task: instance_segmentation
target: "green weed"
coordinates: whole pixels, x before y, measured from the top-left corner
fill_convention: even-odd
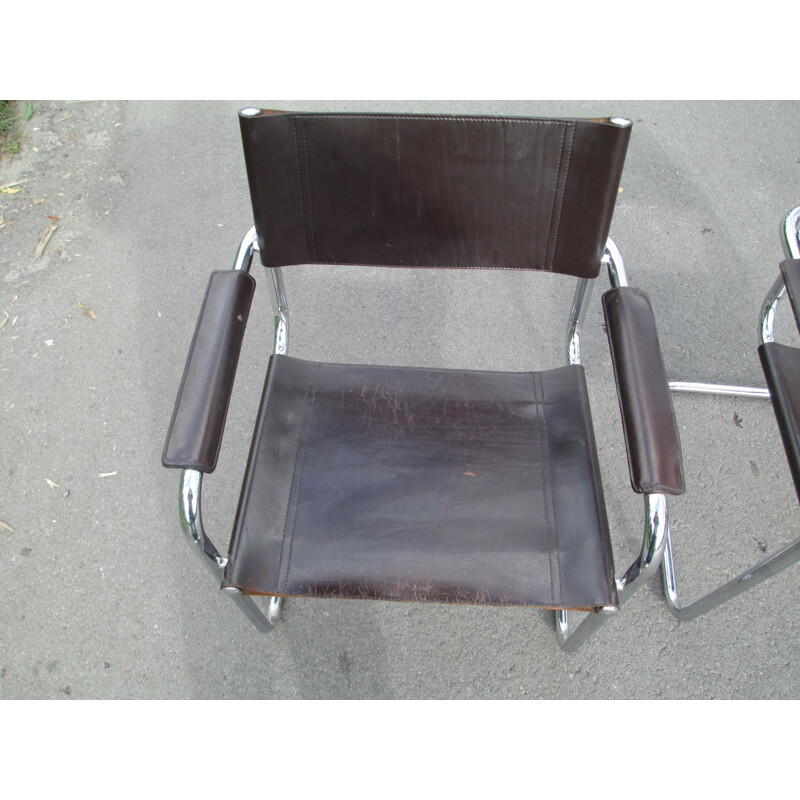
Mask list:
[[[20,121],[28,121],[33,114],[33,104],[29,100],[21,114],[18,109],[19,101],[9,100],[0,100],[0,158],[7,155],[13,155],[20,151],[22,134],[19,125]]]

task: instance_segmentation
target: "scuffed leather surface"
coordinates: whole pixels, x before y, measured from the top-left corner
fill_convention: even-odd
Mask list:
[[[273,355],[268,372],[236,520],[223,585],[251,594],[349,597],[590,609],[617,603],[612,556],[583,370],[579,365],[541,373],[506,373],[324,364]]]
[[[600,120],[585,120],[360,114],[298,114],[271,112],[255,117],[239,116],[261,257],[265,266],[324,263],[430,267],[538,269],[585,277],[597,276],[611,220],[631,130]]]
[[[792,347],[773,342],[760,345],[758,351],[769,390],[774,411],[797,494],[800,500],[800,350]]]
[[[800,331],[800,260],[787,259],[780,263],[780,270],[787,288],[787,291],[798,328]]]
[[[603,297],[603,306],[617,387],[628,458],[631,483],[635,492],[679,494],[685,490],[680,442],[672,401],[661,354],[652,307],[646,294],[636,289],[624,287],[607,291]]]
[[[229,270],[212,273],[196,326],[162,456],[162,465],[172,468],[190,468],[211,473],[216,467],[232,387],[256,282],[249,274],[239,271]]]

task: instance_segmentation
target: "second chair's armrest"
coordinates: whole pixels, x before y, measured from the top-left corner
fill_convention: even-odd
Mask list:
[[[799,331],[800,329],[800,260],[795,260],[787,259],[780,263],[780,272],[783,278],[794,314]]]
[[[216,466],[235,374],[256,282],[248,273],[238,270],[216,271],[211,275],[192,341],[162,456],[162,464],[166,467],[198,470],[202,472],[212,472]]]
[[[636,289],[621,287],[606,292],[603,297],[603,306],[623,425],[632,487],[637,493],[656,493],[679,494],[685,490],[680,443],[670,392],[661,354],[652,307],[646,294]]]

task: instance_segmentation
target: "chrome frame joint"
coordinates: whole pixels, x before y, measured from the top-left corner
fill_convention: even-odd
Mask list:
[[[642,546],[639,556],[631,565],[621,578],[616,579],[616,583],[619,601],[619,608],[650,578],[659,570],[665,552],[669,530],[668,523],[668,504],[666,495],[654,493],[644,495],[645,511],[645,527]],[[573,630],[570,625],[569,612],[565,610],[556,610],[556,628],[560,645],[565,651],[574,652],[598,629],[617,613],[618,607],[604,607],[597,612],[588,614]]]
[[[579,278],[576,287],[568,320],[566,358],[568,365],[576,365],[581,363],[581,330],[591,298],[594,285],[594,278]],[[608,237],[601,261],[601,268],[607,269],[612,288],[628,285],[623,259],[620,252],[612,239]]]
[[[202,521],[201,508],[201,492],[203,472],[191,469],[181,470],[179,507],[181,527],[188,537],[195,551],[218,579],[227,564],[228,559],[222,556],[205,533]],[[280,605],[276,614],[271,605],[266,616],[250,597],[240,595],[232,597],[248,618],[261,630],[265,632],[271,630],[278,617]]]

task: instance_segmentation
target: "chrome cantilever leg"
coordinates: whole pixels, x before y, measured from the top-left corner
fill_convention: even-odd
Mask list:
[[[666,495],[661,494],[645,494],[645,528],[641,552],[622,578],[616,580],[620,607],[651,577],[658,571],[665,550],[668,532],[668,523],[667,519],[668,507]],[[588,614],[574,629],[570,628],[569,612],[564,610],[556,611],[556,625],[560,646],[567,651],[574,651],[579,647],[612,616],[616,613],[617,609],[604,609],[597,613]]]
[[[663,564],[663,579],[665,598],[669,609],[676,618],[682,621],[692,620],[749,589],[786,568],[800,559],[800,538],[765,559],[754,567],[686,606],[681,606],[678,593],[670,536],[668,531]]]
[[[227,558],[222,557],[204,531],[201,512],[201,499],[202,473],[196,470],[185,469],[181,473],[179,509],[181,526],[196,551],[218,579],[227,563]],[[252,598],[242,595],[237,589],[231,594],[232,598],[251,621],[261,630],[266,632],[272,629],[280,614],[280,598],[273,598],[265,615]]]

